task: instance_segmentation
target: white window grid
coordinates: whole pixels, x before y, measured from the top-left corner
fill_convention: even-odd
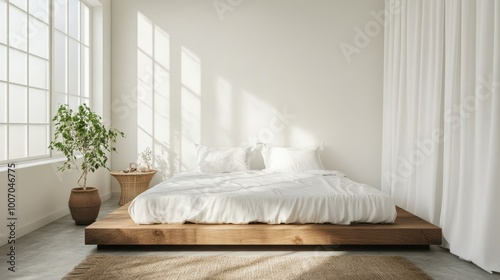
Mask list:
[[[0,122],[0,128],[5,127],[5,136],[0,129],[0,145],[2,144],[2,135],[5,146],[0,149],[4,149],[5,159],[0,159],[0,165],[4,165],[9,162],[27,162],[61,156],[60,152],[51,151],[47,148],[45,154],[30,156],[30,128],[35,127],[44,127],[46,131],[45,143],[48,145],[53,136],[53,127],[51,123],[51,119],[60,104],[68,104],[74,108],[83,103],[91,106],[92,92],[92,35],[92,11],[91,6],[83,0],[48,0],[48,14],[45,22],[39,15],[31,13],[30,5],[36,4],[38,0],[0,0],[0,4],[5,5],[6,42],[0,42],[0,46],[5,48],[5,59],[6,80],[0,80],[0,85],[5,87],[5,95],[6,110],[4,118],[5,122]],[[62,92],[55,92],[54,87],[55,74],[54,69],[54,60],[55,56],[54,39],[56,31],[65,37],[66,41],[65,74],[65,80],[66,89]],[[10,122],[9,101],[11,85],[26,88],[26,105],[25,122]],[[17,47],[12,45],[10,33],[10,9],[15,9],[22,12],[27,19],[26,30],[27,38],[25,47]],[[30,52],[30,21],[48,27],[48,51],[46,57]],[[47,92],[46,111],[46,122],[30,122],[30,101],[29,94],[30,90],[38,90]],[[79,76],[77,80],[79,84],[77,92],[69,91],[68,86],[69,82],[68,67],[70,59],[69,42],[77,43],[78,50],[87,50],[87,56],[83,56],[78,51],[78,70]],[[22,83],[12,82],[10,78],[10,51],[20,52],[26,56],[25,72],[26,82]],[[30,81],[30,58],[38,59],[48,63],[47,73],[48,77],[46,88],[32,85]],[[12,140],[9,136],[10,129],[16,126],[25,126],[24,157],[13,158],[9,148]],[[78,10],[80,19],[79,24],[78,37],[70,35],[69,6],[70,1],[78,2]],[[57,10],[57,5],[66,2],[65,34],[57,29],[54,23],[54,14]],[[85,34],[83,22],[84,12],[88,13],[87,21],[88,29]],[[88,59],[86,73],[82,73],[81,69],[85,58]],[[63,102],[56,102],[55,98],[57,94],[65,96]],[[83,75],[86,75],[87,87],[82,83]],[[71,99],[78,101],[70,104]],[[27,5],[23,10],[22,5]],[[83,37],[86,33],[87,40]]]

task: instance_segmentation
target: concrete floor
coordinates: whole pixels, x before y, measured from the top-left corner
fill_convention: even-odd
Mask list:
[[[7,270],[8,266],[6,262],[7,246],[0,247],[0,279],[59,279],[69,272],[89,254],[132,255],[204,256],[217,255],[252,256],[275,255],[294,255],[317,256],[340,255],[397,255],[406,257],[435,279],[500,279],[500,274],[490,274],[482,270],[473,264],[461,260],[444,249],[434,245],[429,249],[378,248],[358,247],[354,248],[314,246],[301,247],[287,246],[274,247],[262,246],[241,246],[223,247],[211,246],[167,247],[109,248],[97,250],[96,246],[84,246],[84,226],[75,226],[70,216],[66,216],[17,240],[18,249],[16,253],[18,258],[17,272],[13,273]],[[111,199],[102,204],[100,216],[104,216],[118,207],[116,199]]]

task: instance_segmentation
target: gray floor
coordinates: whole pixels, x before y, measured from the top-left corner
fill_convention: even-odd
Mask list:
[[[92,254],[131,255],[167,255],[171,256],[216,255],[254,256],[271,255],[299,255],[316,256],[339,255],[396,255],[403,256],[409,259],[435,279],[500,279],[500,274],[490,274],[482,270],[473,264],[461,260],[447,251],[437,246],[433,246],[428,250],[418,250],[395,248],[386,249],[365,247],[361,248],[329,247],[295,247],[291,246],[281,247],[268,247],[264,246],[254,247],[213,247],[162,247],[115,249],[103,249],[97,250],[95,246],[89,246],[83,245],[84,235],[84,227],[74,225],[71,217],[67,216],[33,232],[19,239],[17,253],[18,260],[16,273],[8,272],[6,262],[7,246],[0,247],[0,279],[59,279],[68,273],[86,256]],[[104,216],[118,207],[116,198],[103,203],[100,216]]]

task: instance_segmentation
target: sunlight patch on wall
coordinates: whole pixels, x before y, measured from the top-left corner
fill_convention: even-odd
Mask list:
[[[149,19],[140,13],[138,13],[138,20],[137,24],[138,28],[137,35],[138,39],[137,62],[137,121],[138,127],[137,138],[137,152],[141,152],[148,147],[152,148],[153,140],[153,130],[152,126],[153,122],[153,111],[152,107],[153,101],[153,44],[154,40],[153,35],[153,24]]]
[[[138,12],[137,23],[138,28],[137,41],[137,121],[138,126],[137,141],[137,152],[141,152],[148,147],[152,149],[153,153],[153,167],[159,171],[164,178],[170,174],[168,162],[169,162],[170,150],[169,144],[170,140],[170,37],[166,32],[156,25],[149,18]]]
[[[182,138],[181,149],[182,171],[186,171],[186,166],[194,166],[196,155],[194,147],[194,143],[200,143],[201,139],[201,62],[198,56],[188,49],[182,46],[181,51],[181,81],[182,85],[181,92],[181,132]]]
[[[154,126],[154,145],[153,149],[154,153],[154,164],[156,168],[164,172],[164,175],[171,175],[172,170],[168,170],[169,166],[168,162],[171,155],[170,150],[170,130],[171,126],[170,121],[170,38],[167,33],[157,26],[155,26],[154,33],[154,77]]]
[[[216,126],[217,132],[215,136],[215,140],[218,144],[226,146],[231,146],[237,143],[232,143],[232,130],[231,132],[233,121],[233,98],[232,85],[225,79],[221,77],[218,77],[216,82],[215,101],[215,112],[214,119]]]
[[[137,36],[138,48],[148,55],[151,56],[153,55],[153,25],[152,21],[141,13],[138,13],[138,17],[137,28],[138,26]]]

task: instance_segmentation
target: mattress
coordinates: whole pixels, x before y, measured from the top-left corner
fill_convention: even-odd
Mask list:
[[[393,223],[396,218],[396,208],[390,196],[368,185],[355,182],[339,172],[335,171],[322,170],[298,173],[273,173],[261,171],[204,174],[195,172],[177,175],[149,189],[136,197],[131,203],[128,209],[131,218],[137,224],[175,223],[244,224],[253,223],[284,224],[326,223],[338,224],[365,223]]]

